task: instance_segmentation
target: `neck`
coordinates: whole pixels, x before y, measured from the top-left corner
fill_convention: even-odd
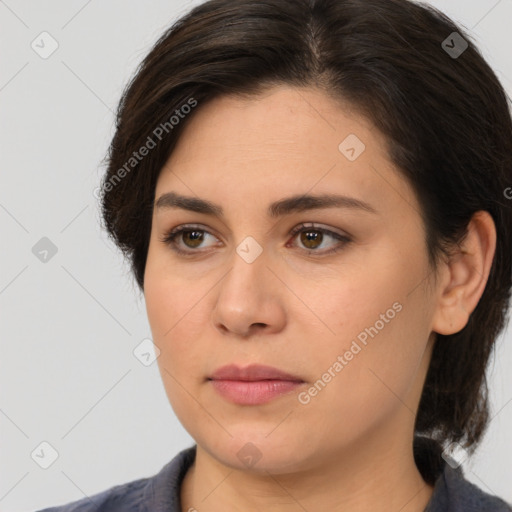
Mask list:
[[[226,510],[250,512],[256,511],[285,512],[328,509],[332,511],[355,512],[386,512],[393,510],[404,512],[423,512],[433,493],[433,488],[424,481],[415,464],[412,448],[412,437],[395,430],[392,442],[381,429],[372,439],[366,437],[348,448],[342,448],[318,455],[318,459],[303,462],[294,472],[275,472],[258,463],[259,470],[249,470],[223,464],[197,445],[196,459],[186,474],[181,487],[181,511],[206,509],[210,512],[222,512]],[[384,450],[381,442],[385,439]]]

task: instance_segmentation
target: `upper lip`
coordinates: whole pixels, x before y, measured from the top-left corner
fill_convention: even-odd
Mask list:
[[[282,380],[303,382],[303,380],[299,377],[270,366],[254,364],[244,367],[240,367],[234,364],[219,367],[209,378],[211,380],[229,380],[248,381],[271,380]]]

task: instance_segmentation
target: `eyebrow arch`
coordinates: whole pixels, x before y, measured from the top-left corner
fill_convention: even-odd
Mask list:
[[[267,211],[269,218],[275,218],[293,213],[316,209],[329,208],[335,207],[342,208],[357,209],[376,214],[378,214],[377,210],[365,201],[348,196],[342,195],[324,194],[322,195],[297,195],[282,199],[270,204]],[[155,207],[159,210],[178,208],[223,218],[224,214],[221,206],[200,198],[181,195],[175,192],[168,192],[161,195],[155,203]]]

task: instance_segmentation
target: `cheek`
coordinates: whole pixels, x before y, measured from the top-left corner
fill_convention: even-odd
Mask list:
[[[312,291],[305,288],[301,290],[305,301],[323,322],[313,324],[322,326],[322,335],[318,336],[313,348],[308,348],[312,380],[321,379],[331,369],[336,375],[319,395],[323,395],[326,405],[335,403],[345,411],[357,411],[363,402],[371,408],[387,401],[398,401],[390,389],[400,396],[406,395],[417,374],[429,334],[429,312],[421,286],[415,288],[424,273],[417,258],[413,268],[407,268],[407,260],[399,260],[395,254],[394,260],[390,253],[378,266],[367,265],[330,281],[329,285]],[[312,326],[306,321],[313,318],[309,312],[302,326],[301,331],[312,333]],[[344,358],[340,363],[338,356]],[[384,266],[383,261],[390,262]]]
[[[415,387],[424,346],[416,326],[410,324],[409,320],[414,317],[404,304],[401,310],[398,304],[397,308],[377,308],[377,312],[381,311],[386,315],[387,323],[364,308],[363,314],[348,316],[340,315],[341,320],[334,325],[337,335],[332,342],[319,345],[308,355],[311,362],[310,385],[301,399],[300,411],[305,425],[317,424],[318,417],[326,418],[322,427],[324,438],[343,439],[347,442],[374,428],[396,414],[409,414],[416,406],[409,394]]]
[[[192,343],[193,340],[199,340],[201,335],[201,324],[205,306],[197,295],[192,290],[173,286],[169,282],[161,281],[155,286],[150,286],[146,295],[146,305],[148,319],[155,343],[160,349],[162,359],[171,361],[176,368],[178,362],[185,366],[188,362],[189,355],[195,350],[199,350],[198,343]]]
[[[397,311],[405,299],[407,287],[398,276],[399,263],[383,264],[381,259],[379,264],[374,265],[367,258],[364,262],[333,268],[317,282],[298,280],[295,284],[294,291],[302,300],[302,308],[308,305],[306,317],[310,320],[317,319],[314,324],[322,327],[323,338],[331,345],[335,345],[337,349],[343,349],[355,337],[378,322],[379,332],[390,323],[382,324],[381,315],[385,314],[384,320],[394,321],[399,315]]]
[[[202,383],[205,375],[204,362],[204,348],[200,343],[194,342],[200,340],[202,330],[199,318],[206,313],[201,309],[205,307],[195,291],[175,279],[163,278],[152,279],[151,273],[148,273],[147,287],[145,293],[146,309],[154,343],[160,351],[157,362],[166,394],[173,409],[182,423],[187,421],[187,417],[193,402],[188,392],[195,394],[197,386]]]
[[[148,319],[151,329],[154,344],[160,351],[157,362],[166,393],[173,409],[181,409],[183,403],[190,399],[185,390],[193,390],[204,374],[204,369],[201,365],[204,361],[204,356],[201,352],[201,345],[192,341],[200,339],[201,333],[197,316],[200,312],[201,303],[192,307],[198,300],[190,296],[192,292],[186,289],[177,288],[171,280],[161,279],[153,280],[148,278],[148,285],[146,294],[146,304]]]
[[[175,268],[169,268],[165,257],[158,252],[150,249],[145,270],[144,283],[144,294],[148,319],[154,336],[162,340],[173,337],[176,330],[182,328],[182,323],[193,306],[197,301],[197,292],[191,283],[179,276]]]

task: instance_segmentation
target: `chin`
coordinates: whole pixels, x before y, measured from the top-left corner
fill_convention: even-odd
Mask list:
[[[233,469],[264,474],[268,473],[275,474],[286,473],[299,470],[304,468],[308,455],[304,448],[307,440],[299,439],[295,440],[284,430],[280,433],[269,430],[263,433],[241,426],[239,434],[232,428],[228,429],[233,437],[224,436],[221,442],[218,438],[212,443],[200,444],[208,453],[224,465]]]

